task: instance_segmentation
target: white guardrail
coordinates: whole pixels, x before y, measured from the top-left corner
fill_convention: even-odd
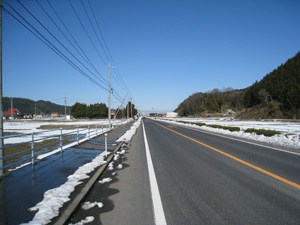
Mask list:
[[[30,164],[34,165],[37,160],[40,160],[58,152],[61,152],[65,149],[78,145],[83,142],[107,132],[109,130],[108,125],[98,124],[93,124],[91,125],[87,125],[67,127],[52,130],[37,132],[33,132],[30,134],[23,134],[11,135],[0,137],[4,142],[5,146],[0,149],[3,149],[4,156],[0,158],[4,163],[3,164],[4,166],[0,168],[0,172],[3,174],[8,171],[11,171]],[[13,144],[5,144],[6,140],[13,139],[16,138],[18,139],[23,138],[28,141],[26,141]]]

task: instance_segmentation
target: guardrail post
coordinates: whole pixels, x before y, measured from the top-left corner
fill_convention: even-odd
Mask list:
[[[88,125],[88,140],[90,140],[90,125]]]
[[[31,149],[32,163],[33,166],[35,163],[35,159],[34,144],[34,132],[32,132],[32,136]]]
[[[97,135],[97,123],[96,125],[96,137]]]
[[[105,133],[105,155],[107,158],[107,133]]]
[[[79,126],[77,124],[77,145],[79,145]]]
[[[63,147],[62,144],[62,128],[60,128],[60,145],[61,153],[63,149],[61,148]]]

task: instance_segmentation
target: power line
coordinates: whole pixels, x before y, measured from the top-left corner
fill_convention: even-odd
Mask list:
[[[104,82],[101,80],[88,68],[71,52],[66,47],[66,46],[59,41],[44,25],[31,13],[19,0],[16,1],[32,16],[46,31],[61,45],[69,54],[70,54],[86,69],[95,77],[101,82],[105,84],[106,86],[105,82]]]
[[[96,17],[92,6],[91,5],[90,0],[88,0],[88,5],[89,3],[90,9],[91,11],[95,21],[100,34],[102,38],[104,44],[110,56],[110,60],[112,61],[115,66],[116,64],[111,54],[109,49],[102,32],[100,26]],[[119,78],[120,82],[121,86],[120,84],[121,88],[123,84],[123,88],[125,88],[125,90],[128,90],[128,88],[125,83],[120,74],[118,68],[116,68],[118,80]]]
[[[60,50],[35,27],[13,7],[8,3],[6,4],[13,10],[9,12],[7,9],[3,10],[10,15],[41,41],[71,66],[92,82],[103,89],[107,91],[108,82],[107,82],[92,63],[82,49],[74,37],[56,11],[52,5],[48,0],[47,1],[51,8],[66,30],[78,48],[76,47],[59,26],[40,3],[36,0],[36,2],[39,6],[52,22],[56,27],[82,58],[102,79],[101,81],[98,76],[97,76],[79,59],[54,35],[50,31],[47,27],[40,22],[19,0],[16,0],[47,32],[53,38],[83,67],[91,74],[101,82],[104,86],[98,82],[83,70],[67,56]],[[92,14],[97,25],[99,31],[103,40],[104,46],[102,43],[98,35],[90,17],[88,14],[87,10],[82,1],[81,2],[97,38],[107,58],[113,60],[113,59],[106,43],[92,7],[88,0],[88,5],[90,6]],[[93,46],[102,60],[105,65],[104,60],[99,52],[87,31],[79,16],[71,2],[68,0],[70,5],[82,27],[86,33]],[[116,75],[112,77],[114,78],[121,88],[128,89],[117,68],[112,73]],[[112,94],[112,96],[121,103],[121,98],[115,88]],[[107,51],[103,48],[106,47]],[[83,53],[81,55],[80,50]]]
[[[58,25],[45,9],[38,1],[39,0],[35,0],[36,2],[40,7],[43,11],[48,17],[60,32],[66,39],[76,51],[83,59],[87,63],[93,68],[95,72],[99,74],[102,79],[106,82],[105,80],[99,72],[87,57],[85,57],[82,55],[84,54],[86,56],[82,50],[83,54],[74,46],[74,45],[66,35],[60,28]],[[59,18],[60,20],[60,18],[52,6],[48,0],[48,2],[50,6]],[[70,33],[66,27],[65,27],[69,33],[70,35]],[[61,22],[63,23],[62,20]]]
[[[99,86],[100,87],[105,90],[109,90],[107,89],[96,81],[83,71],[77,66],[66,56],[59,50],[45,37],[38,31],[22,16],[8,3],[6,3],[24,22],[28,24],[28,26],[26,25],[19,19],[13,14],[5,8],[3,6],[3,10],[13,17],[15,19],[29,31],[40,40],[47,46],[52,50],[59,56],[64,60],[71,66],[92,82]],[[28,27],[29,25],[31,28],[31,29]]]
[[[100,40],[98,35],[97,34],[97,33],[91,20],[90,17],[87,12],[86,8],[83,3],[82,0],[81,1],[81,3],[88,19],[90,23],[97,38],[97,40],[98,40],[101,47],[106,56],[106,57],[108,60],[109,62],[110,60]]]
[[[76,40],[67,27],[52,5],[49,1],[50,0],[47,0],[48,3],[60,21],[70,36],[85,57],[85,61],[86,59],[89,63],[89,65],[91,65],[95,71],[98,71],[86,54],[85,53],[80,46]],[[102,75],[98,72],[97,72],[100,76]]]
[[[94,43],[91,38],[82,22],[77,13],[70,0],[68,0],[68,1],[76,16],[85,32],[93,46],[97,53],[103,62],[105,66],[106,64],[103,58],[97,49]]]

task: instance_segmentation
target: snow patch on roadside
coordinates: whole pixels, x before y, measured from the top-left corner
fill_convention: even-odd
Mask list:
[[[124,168],[123,167],[122,163],[121,165],[120,163],[117,168],[120,169]]]
[[[112,179],[110,178],[104,178],[98,182],[101,184],[102,184],[110,182]]]
[[[82,166],[77,169],[74,174],[69,176],[67,182],[59,187],[49,190],[44,193],[44,199],[35,206],[28,209],[31,211],[39,211],[35,215],[33,219],[28,224],[46,224],[51,222],[51,219],[59,215],[59,210],[63,205],[66,202],[70,200],[69,195],[74,191],[76,186],[82,183],[82,180],[88,178],[88,174],[101,165],[108,163],[103,160],[105,154],[101,153],[89,163]]]
[[[85,202],[84,204],[83,202],[82,209],[87,210],[96,206],[99,208],[102,208],[103,207],[103,203],[99,202],[91,202],[93,203],[89,202]]]
[[[73,224],[68,224],[71,225],[82,225],[93,222],[95,219],[93,216],[89,216],[87,217],[83,220],[77,223]]]
[[[122,142],[126,142],[128,143],[132,138],[136,132],[137,128],[140,126],[142,117],[140,117],[131,127],[130,129],[117,140],[117,142],[124,141]]]
[[[113,170],[113,166],[114,162],[110,162],[108,166],[108,170]]]

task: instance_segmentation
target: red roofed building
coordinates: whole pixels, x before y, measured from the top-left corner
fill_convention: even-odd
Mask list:
[[[13,118],[17,117],[22,113],[16,108],[12,108],[14,109],[10,108],[6,113],[3,113],[3,117],[10,118],[12,115],[13,117]]]

